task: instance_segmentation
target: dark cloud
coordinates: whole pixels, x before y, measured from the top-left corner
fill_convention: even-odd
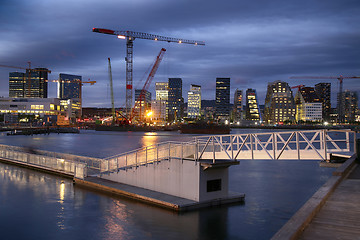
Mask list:
[[[125,42],[109,35],[98,34],[91,31],[94,26],[118,30],[129,30],[145,32],[167,36],[206,41],[205,47],[151,41],[136,39],[134,45],[134,85],[142,86],[140,81],[162,47],[168,49],[153,81],[165,81],[170,77],[183,77],[183,94],[185,99],[191,83],[201,84],[203,99],[215,99],[215,77],[231,77],[232,96],[235,89],[257,88],[260,103],[264,101],[267,83],[280,79],[287,81],[292,85],[297,85],[300,81],[288,79],[292,75],[360,75],[360,33],[358,29],[360,4],[357,0],[313,0],[293,1],[273,0],[241,1],[233,0],[220,2],[216,1],[134,0],[130,1],[118,0],[97,1],[93,0],[84,1],[4,0],[0,4],[0,26],[2,30],[0,41],[0,64],[27,67],[27,61],[31,61],[33,67],[47,67],[52,70],[51,77],[55,79],[61,73],[77,74],[97,81],[96,85],[84,87],[84,106],[110,106],[108,85],[107,58],[112,59],[116,103],[122,106],[125,102]],[[8,96],[8,73],[14,69],[0,68],[0,96]],[[349,82],[348,87],[359,92],[359,86],[356,81]],[[55,87],[51,87],[51,97],[55,97]],[[316,80],[307,80],[308,85],[314,85]],[[336,93],[336,81],[332,90]]]

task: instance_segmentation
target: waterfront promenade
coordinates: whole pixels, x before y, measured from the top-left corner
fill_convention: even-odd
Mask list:
[[[304,240],[317,239],[321,240],[322,239],[360,239],[360,168],[359,164],[356,164],[355,168],[338,186],[328,199],[319,212],[300,236],[299,239]]]
[[[360,219],[360,167],[356,160],[356,154],[355,154],[332,173],[334,174],[295,214],[273,237],[272,240],[283,239],[299,239],[303,240],[318,239],[360,239],[360,227],[359,223]]]

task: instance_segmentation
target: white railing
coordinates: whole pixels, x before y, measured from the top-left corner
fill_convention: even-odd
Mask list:
[[[107,158],[102,161],[101,168],[101,172],[114,171],[122,168],[135,167],[146,164],[150,164],[158,162],[164,160],[176,159],[181,160],[189,160],[196,161],[196,146],[194,142],[174,142],[170,141],[167,142],[156,144],[141,148],[131,151]]]
[[[66,172],[72,174],[78,178],[83,178],[89,175],[97,175],[107,172],[111,172],[147,164],[154,164],[159,161],[172,159],[181,160],[200,161],[205,160],[214,162],[219,161],[237,161],[243,159],[249,159],[290,160],[294,159],[299,160],[329,160],[329,153],[352,153],[356,152],[356,133],[349,130],[307,130],[303,131],[296,131],[242,134],[230,135],[217,135],[196,137],[194,141],[186,142],[165,142],[141,148],[114,156],[103,159],[37,150],[35,154],[26,152],[26,149],[20,147],[0,145],[0,158],[9,159],[22,162],[29,164],[46,167]]]
[[[293,159],[302,160],[327,160],[330,153],[346,152],[350,153],[355,152],[356,144],[356,133],[350,130],[306,130],[304,131],[296,131],[242,134],[232,135],[225,135],[197,137],[195,140],[197,148],[198,160],[205,159],[212,159],[213,161],[221,159],[235,160],[246,159],[262,159],[279,160],[284,159],[289,160]]]
[[[17,162],[27,165],[37,167],[44,167],[50,169],[48,170],[53,170],[63,172],[67,174],[72,175],[77,178],[84,179],[87,175],[87,164],[81,162],[55,157],[44,155],[30,153],[22,151],[25,150],[20,147],[8,146],[4,145],[0,145],[0,158]]]

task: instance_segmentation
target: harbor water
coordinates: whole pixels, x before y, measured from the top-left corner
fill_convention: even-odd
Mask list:
[[[287,221],[327,180],[334,169],[319,167],[319,161],[297,161],[242,160],[239,165],[230,167],[229,171],[230,191],[246,194],[245,203],[226,206],[207,208],[180,214],[154,206],[81,188],[73,184],[71,180],[15,166],[0,163],[0,223],[1,239],[270,239]],[[176,132],[156,132],[152,133],[134,132],[99,132],[87,130],[77,134],[59,134],[24,136],[6,136],[6,132],[0,134],[0,144],[30,147],[39,149],[95,157],[107,157],[141,147],[165,141],[189,141],[195,136],[180,134]],[[232,130],[232,134],[263,131],[267,130],[250,129],[239,130]]]

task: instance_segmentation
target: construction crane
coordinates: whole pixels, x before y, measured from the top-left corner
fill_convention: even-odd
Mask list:
[[[141,105],[143,101],[144,103],[145,94],[148,89],[155,74],[161,62],[166,50],[165,48],[162,48],[156,58],[152,68],[145,82],[140,94],[138,98],[135,102],[135,104],[132,110],[129,120],[129,122],[131,122],[133,117],[134,117],[136,108],[140,105],[139,115],[140,121],[141,119]]]
[[[29,60],[28,65],[29,63],[29,67],[27,68],[15,66],[1,65],[0,66],[0,67],[11,68],[26,70],[27,74],[28,74],[27,79],[28,90],[28,94],[30,94],[31,90],[31,73],[34,72],[46,72],[51,73],[51,71],[45,68],[33,69],[31,67],[31,63]]]
[[[345,76],[339,75],[341,76],[294,76],[289,78],[292,79],[337,79],[339,82],[339,90],[338,106],[338,116],[339,122],[343,122],[344,120],[344,115],[342,110],[343,110],[341,106],[343,105],[342,101],[343,101],[342,97],[343,91],[343,80],[346,79],[360,78],[360,77],[354,76]]]
[[[164,41],[169,42],[189,44],[196,45],[205,45],[205,42],[201,41],[188,40],[184,39],[167,37],[151,34],[139,32],[129,31],[118,31],[100,28],[93,28],[91,31],[104,34],[115,35],[120,39],[126,39],[126,59],[125,57],[126,65],[126,113],[129,114],[132,105],[133,81],[133,43],[136,38],[143,39],[158,41]]]
[[[108,59],[108,68],[110,84],[111,101],[112,113],[113,119],[113,123],[115,122],[116,116],[114,104],[114,101],[113,86],[112,73],[111,68],[111,62],[109,57]]]
[[[82,84],[80,85],[83,85],[87,83],[91,84],[89,85],[93,85],[97,82],[95,81],[90,81],[90,79],[87,80],[89,81],[80,81],[78,82]],[[57,79],[55,80],[46,80],[46,82],[59,82],[61,81]],[[67,82],[67,83],[71,81],[64,81],[62,82]]]
[[[298,86],[294,86],[290,88],[293,89],[297,88],[299,92],[301,88],[306,86],[304,85],[296,85]]]

